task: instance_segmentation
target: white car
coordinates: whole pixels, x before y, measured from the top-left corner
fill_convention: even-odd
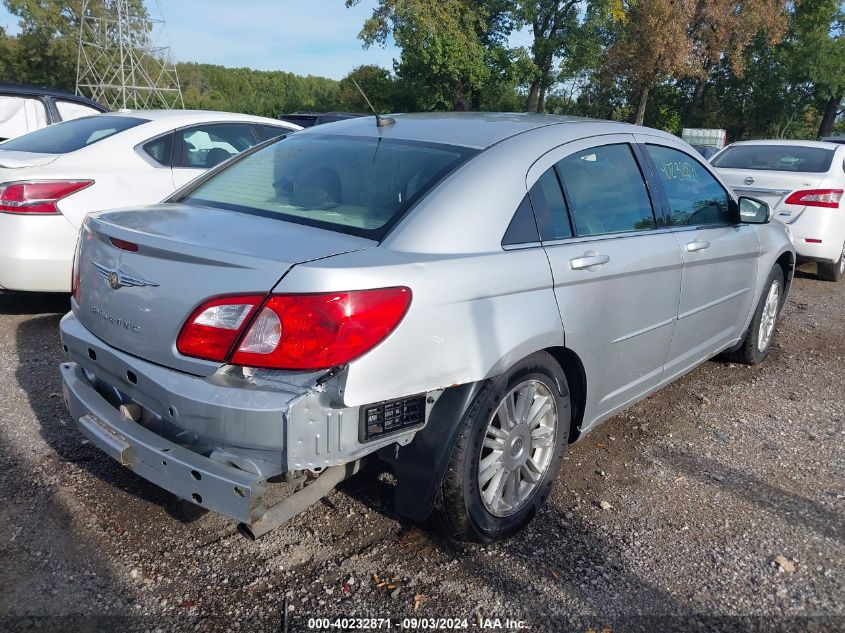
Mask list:
[[[139,205],[159,202],[193,179],[238,153],[267,140],[301,129],[296,125],[268,118],[220,112],[157,110],[107,113],[58,124],[0,143],[0,289],[55,292],[69,292],[73,254],[81,222],[88,213],[129,205]]]
[[[753,196],[767,202],[772,210],[773,217],[787,225],[792,235],[799,259],[818,262],[818,275],[821,280],[840,281],[845,275],[845,209],[842,201],[845,190],[845,145],[828,142],[769,140],[732,143],[710,160],[712,164],[737,195]]]

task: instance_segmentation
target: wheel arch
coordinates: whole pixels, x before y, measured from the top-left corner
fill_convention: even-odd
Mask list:
[[[570,393],[572,416],[570,425],[568,442],[572,443],[578,440],[582,433],[581,429],[584,419],[587,391],[587,380],[584,366],[579,356],[569,348],[558,346],[546,348],[545,351],[551,355],[560,366],[566,377]]]
[[[381,451],[380,455],[392,468],[397,478],[397,486],[394,498],[394,508],[397,513],[415,521],[425,521],[430,515],[436,491],[439,487],[448,457],[462,418],[483,386],[485,380],[452,387],[446,390],[435,405],[430,416],[428,425],[418,433],[411,444],[401,448],[397,454],[391,450]],[[564,346],[553,346],[538,350],[548,353],[561,368],[567,381],[571,399],[572,417],[570,424],[568,442],[572,443],[580,438],[587,394],[586,375],[582,361],[576,353]]]
[[[776,265],[780,266],[782,270],[784,279],[784,289],[783,296],[781,300],[781,307],[784,305],[789,294],[794,275],[795,265],[795,258],[792,252],[788,251],[784,251],[776,260]]]

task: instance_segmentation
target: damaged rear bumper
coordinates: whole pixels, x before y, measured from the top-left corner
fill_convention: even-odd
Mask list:
[[[418,426],[369,441],[361,441],[362,416],[359,407],[344,407],[336,390],[312,377],[298,377],[300,384],[230,375],[222,371],[206,377],[192,375],[156,365],[111,348],[85,329],[71,313],[61,323],[62,344],[73,362],[61,364],[64,396],[68,409],[88,439],[114,459],[156,485],[184,499],[251,525],[268,515],[264,500],[268,477],[306,470],[317,471],[353,462],[390,444],[408,444],[424,424],[430,407]],[[127,407],[136,413],[127,416]]]
[[[261,476],[221,463],[185,448],[160,436],[122,414],[99,394],[87,379],[81,367],[74,363],[66,363],[61,366],[64,396],[68,409],[85,436],[108,455],[147,480],[183,498],[209,509],[249,524],[263,513],[262,503],[264,488]]]

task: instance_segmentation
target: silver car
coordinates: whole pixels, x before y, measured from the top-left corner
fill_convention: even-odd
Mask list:
[[[793,275],[795,254],[784,225],[770,222],[766,203],[734,197],[696,151],[670,134],[625,124],[539,115],[452,113],[356,119],[314,128],[259,146],[196,181],[159,206],[93,214],[84,222],[75,259],[72,310],[61,322],[62,343],[73,361],[61,366],[67,406],[87,437],[103,451],[144,478],[196,504],[237,519],[246,535],[258,537],[306,508],[373,456],[385,460],[396,474],[395,510],[415,521],[434,513],[452,535],[482,541],[502,539],[527,524],[549,493],[566,447],[593,427],[719,353],[752,365],[766,358]],[[284,480],[294,492],[275,505],[265,501],[266,489]]]

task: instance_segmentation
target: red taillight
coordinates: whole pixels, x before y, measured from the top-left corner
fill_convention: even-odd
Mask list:
[[[91,180],[76,180],[74,181],[46,181],[16,182],[0,185],[0,212],[14,214],[59,214],[57,203],[62,199],[95,183]]]
[[[839,189],[820,189],[818,190],[802,190],[793,192],[785,201],[786,204],[812,206],[830,208],[838,208],[843,195],[843,190]]]
[[[91,234],[88,228],[87,218],[83,222],[79,232],[74,254],[72,265],[71,294],[78,304],[80,300],[80,260],[83,240],[91,239]]]
[[[265,295],[250,295],[248,296],[223,297],[210,300],[198,307],[191,315],[183,327],[177,339],[177,350],[183,355],[221,362],[225,361],[230,351],[239,337],[245,324],[258,305],[263,301]]]
[[[406,287],[390,288],[330,293],[287,295],[272,295],[257,308],[263,297],[248,296],[211,300],[194,311],[179,336],[176,348],[183,354],[218,361],[225,360],[230,349],[234,348],[229,363],[252,367],[298,370],[312,370],[325,369],[346,363],[368,352],[386,338],[402,320],[410,304],[412,292]],[[239,311],[226,328],[198,324],[197,320],[211,309],[223,304],[243,307],[243,317]],[[237,331],[231,329],[237,320],[240,325]]]

